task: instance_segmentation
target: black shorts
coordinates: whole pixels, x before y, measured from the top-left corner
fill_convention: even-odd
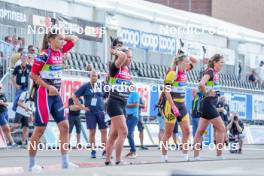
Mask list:
[[[18,113],[17,114],[16,112],[15,117],[14,123],[21,123],[21,128],[25,127],[29,127],[29,117],[24,116]]]
[[[143,132],[144,128],[143,124],[141,120],[139,120],[137,125],[138,129],[139,132]]]
[[[126,103],[128,102],[124,101],[111,97],[110,96],[107,103],[107,107],[106,109],[109,116],[112,117],[122,115],[126,116]]]
[[[77,116],[69,115],[68,119],[69,123],[69,132],[71,135],[74,125],[76,128],[76,133],[79,134],[81,133],[81,125],[80,116]]]
[[[200,107],[201,117],[208,120],[211,120],[220,116],[216,108],[216,106],[218,101],[218,97],[205,97],[201,102]]]

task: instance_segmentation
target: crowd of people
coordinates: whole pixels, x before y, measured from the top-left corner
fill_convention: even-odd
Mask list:
[[[260,88],[264,88],[264,61],[260,61],[259,66],[255,69],[252,70],[250,74],[249,72],[248,76],[247,74],[248,80],[249,81],[254,84],[260,87]]]
[[[63,72],[63,56],[72,49],[78,41],[78,36],[64,36],[56,28],[44,36],[41,52],[36,52],[33,46],[29,45],[27,52],[20,46],[24,45],[22,38],[15,42],[17,51],[12,57],[13,74],[12,81],[16,91],[16,97],[11,110],[16,111],[14,124],[10,126],[8,122],[7,109],[7,100],[0,84],[0,124],[10,147],[17,147],[10,132],[17,128],[22,127],[22,146],[28,146],[29,154],[29,172],[39,172],[42,168],[36,162],[37,149],[34,145],[39,143],[40,139],[45,131],[51,115],[59,127],[61,158],[62,168],[78,168],[76,164],[70,162],[68,154],[70,139],[74,127],[76,128],[77,148],[82,148],[80,141],[81,129],[80,112],[85,111],[86,122],[91,150],[91,158],[97,158],[96,130],[98,125],[101,135],[102,156],[105,160],[105,165],[112,165],[112,154],[115,149],[115,165],[122,165],[122,155],[125,139],[129,140],[130,152],[124,156],[128,158],[137,158],[137,151],[134,136],[136,127],[138,127],[140,143],[140,149],[145,150],[149,149],[144,145],[144,124],[141,109],[145,107],[145,103],[140,96],[129,70],[129,66],[133,60],[132,50],[125,48],[119,39],[112,39],[111,54],[113,58],[109,64],[109,72],[104,82],[98,82],[98,73],[89,67],[89,81],[77,89],[73,87],[73,94],[68,103],[69,112],[66,118],[64,114],[64,105],[59,94]],[[208,64],[201,77],[198,88],[193,89],[192,109],[187,109],[185,103],[186,90],[188,86],[186,73],[194,68],[199,63],[197,59],[180,52],[173,58],[173,62],[165,77],[161,95],[157,103],[158,113],[157,118],[160,127],[159,135],[161,155],[161,162],[168,162],[168,150],[169,140],[172,136],[175,143],[181,148],[184,161],[189,161],[189,141],[191,133],[190,124],[192,125],[194,160],[200,160],[199,154],[202,147],[202,137],[210,123],[214,125],[214,136],[215,142],[218,146],[217,151],[217,159],[223,159],[223,149],[224,141],[228,142],[227,130],[232,136],[239,140],[239,153],[242,153],[243,134],[243,124],[236,113],[231,115],[230,109],[225,99],[221,94],[219,72],[224,68],[224,59],[222,55],[215,54],[208,60]],[[34,122],[34,129],[30,139],[28,137],[29,122]],[[179,126],[182,132],[181,142],[177,136]],[[110,87],[110,92],[103,89],[106,85]],[[6,41],[11,42],[13,38],[7,36]],[[30,87],[30,78],[34,83]],[[106,133],[109,127],[109,134]]]

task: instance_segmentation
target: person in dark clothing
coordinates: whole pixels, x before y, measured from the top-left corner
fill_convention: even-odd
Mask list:
[[[230,110],[229,106],[226,102],[226,98],[223,96],[219,98],[219,103],[218,101],[217,108],[219,113],[226,126],[228,125],[229,116],[230,114]]]
[[[193,96],[192,105],[191,118],[192,116],[192,133],[194,138],[196,131],[198,127],[200,116],[199,112],[198,111],[199,96],[197,95],[197,91],[198,90],[194,89],[192,91]]]
[[[13,137],[12,139],[10,128],[8,124],[8,112],[7,105],[8,107],[7,100],[7,99],[4,93],[3,92],[3,87],[1,83],[0,86],[0,126],[2,129],[9,143],[12,147],[15,147],[16,145],[14,142]]]
[[[84,108],[83,101],[81,98],[78,99],[81,104],[81,107],[75,103],[74,102],[72,98],[70,98],[68,102],[69,110],[68,118],[69,124],[69,136],[71,139],[71,134],[74,126],[76,127],[76,131],[77,145],[76,147],[79,148],[81,147],[80,140],[81,128],[80,113],[81,109],[83,109]]]
[[[22,93],[23,92],[28,90],[29,84],[29,77],[31,70],[32,66],[29,64],[28,63],[28,56],[26,53],[22,53],[21,58],[20,58],[22,63],[21,64],[21,65],[16,66],[14,70],[12,76],[13,74],[12,80],[14,87],[15,85],[16,91],[16,96],[15,100],[13,104],[12,110],[16,111],[17,103],[19,98]]]
[[[239,149],[238,153],[242,153],[243,139],[244,141],[245,136],[243,135],[244,125],[240,119],[239,119],[238,115],[235,114],[235,115],[231,117],[231,121],[230,119],[228,126],[227,124],[227,130],[229,130],[231,136],[236,137],[238,138],[239,144]]]

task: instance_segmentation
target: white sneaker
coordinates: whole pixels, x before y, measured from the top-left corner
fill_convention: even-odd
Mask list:
[[[27,171],[34,173],[40,173],[42,171],[42,167],[38,165],[35,164],[33,167],[29,168],[29,170]]]
[[[168,163],[168,155],[162,155],[161,159],[161,163]]]
[[[68,167],[61,167],[64,169],[74,169],[79,168],[79,166],[71,162],[69,162]]]
[[[198,156],[196,157],[195,158],[194,156],[193,161],[200,161],[202,159]]]
[[[183,154],[183,161],[189,161],[189,157],[188,154]]]

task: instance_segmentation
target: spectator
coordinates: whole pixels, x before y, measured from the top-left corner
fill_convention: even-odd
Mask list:
[[[32,66],[34,61],[34,57],[35,59],[34,55],[30,54],[28,54],[28,59],[27,63]]]
[[[18,37],[17,42],[18,47],[20,48],[20,47],[24,48],[25,46],[25,39],[21,37]]]
[[[29,45],[28,48],[28,53],[32,55],[35,55],[36,53],[33,45]]]
[[[250,75],[249,76],[248,80],[253,83],[256,84],[257,82],[257,75],[255,70],[253,69]]]
[[[193,98],[192,103],[192,109],[191,113],[192,121],[192,132],[194,138],[196,131],[197,130],[200,118],[200,113],[198,111],[199,95],[198,97],[197,91],[198,90],[194,89],[192,91]]]
[[[218,102],[217,105],[217,109],[225,125],[225,127],[228,125],[229,121],[230,112],[230,108],[228,104],[226,103],[226,99],[223,95],[222,97],[220,97]],[[225,142],[227,145],[228,138],[226,135]]]
[[[259,67],[257,68],[257,72],[259,81],[260,87],[263,87],[264,83],[264,61],[261,61]]]
[[[16,36],[17,35],[13,35],[12,38],[13,52],[17,52],[21,45],[20,44],[20,40],[19,42]]]
[[[140,97],[139,112],[139,118],[137,126],[138,128],[139,133],[140,145],[141,143],[140,149],[144,150],[148,150],[148,148],[144,146],[144,126],[143,117],[141,116],[141,112],[142,110],[145,106],[145,104],[142,98],[143,97]]]
[[[227,124],[227,130],[229,130],[230,136],[234,138],[238,138],[239,144],[239,149],[238,153],[240,153],[241,155],[242,151],[243,141],[245,137],[243,134],[244,126],[244,125],[240,119],[239,119],[238,115],[235,115],[231,117],[231,121],[230,119],[228,126]]]
[[[68,120],[69,122],[69,135],[71,139],[71,135],[74,125],[76,129],[77,148],[80,148],[81,146],[80,140],[81,130],[81,124],[80,115],[81,109],[83,109],[85,108],[83,104],[83,100],[80,98],[78,98],[79,102],[80,102],[81,106],[79,106],[75,103],[74,102],[72,98],[70,98],[68,102],[69,110]],[[76,91],[74,90],[73,90],[74,92]]]
[[[12,76],[13,85],[15,86],[16,90],[16,97],[13,106],[12,110],[16,111],[17,103],[20,96],[23,91],[27,91],[29,86],[29,75],[31,71],[31,65],[28,64],[28,55],[24,53],[21,56],[21,64],[15,67],[14,71],[13,72],[13,78]]]
[[[90,72],[94,69],[93,68],[92,64],[88,64],[87,67],[87,71]]]
[[[17,62],[20,60],[21,56],[21,55],[24,51],[24,48],[19,48],[17,52],[14,53],[11,57],[11,66],[12,68],[16,66]]]
[[[135,128],[138,122],[139,118],[139,110],[140,98],[138,93],[135,89],[131,91],[128,98],[126,109],[126,121],[128,130],[128,134],[127,136],[130,147],[130,152],[125,156],[128,158],[136,158],[136,149],[134,139],[134,134]]]
[[[10,146],[11,144],[11,147],[15,147],[17,145],[14,142],[13,137],[12,139],[10,128],[8,124],[8,111],[7,107],[8,107],[7,99],[3,91],[3,86],[4,85],[0,84],[0,126],[2,129],[9,143]]]
[[[11,126],[11,131],[12,131],[20,126],[21,123],[22,133],[22,147],[26,148],[27,141],[28,135],[29,126],[29,122],[32,122],[33,120],[34,106],[34,102],[32,101],[30,101],[29,96],[30,93],[28,91],[24,91],[19,98],[19,100],[17,104],[17,106],[14,123],[12,127]]]
[[[3,63],[4,55],[2,51],[0,51],[0,66],[3,66]]]
[[[230,109],[228,104],[226,103],[226,99],[223,95],[221,98],[220,96],[217,106],[218,110],[221,117],[225,124],[226,127],[228,124],[229,117],[230,113]]]
[[[4,39],[5,42],[9,44],[12,44],[12,37],[10,36],[6,36]]]
[[[241,61],[239,61],[238,68],[238,80],[242,79],[241,78],[242,70],[242,66]]]
[[[104,91],[102,86],[98,83],[97,84],[98,76],[98,75],[96,71],[91,71],[90,78],[90,82],[87,83],[83,85],[77,90],[73,96],[73,100],[78,106],[82,106],[78,99],[79,97],[84,96],[84,101],[85,107],[82,109],[86,111],[85,115],[86,115],[87,128],[89,131],[89,141],[92,148],[91,154],[91,158],[96,158],[95,141],[96,129],[97,123],[101,132],[101,145],[105,145],[106,144],[107,136],[107,125],[105,121],[104,94],[105,96]],[[105,156],[105,151],[103,151],[103,156]]]

